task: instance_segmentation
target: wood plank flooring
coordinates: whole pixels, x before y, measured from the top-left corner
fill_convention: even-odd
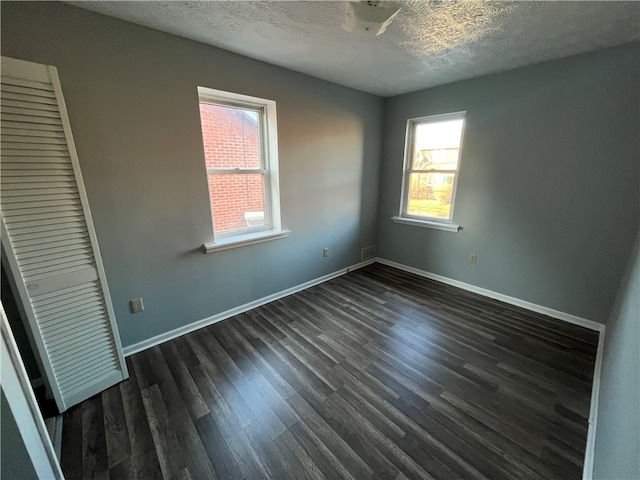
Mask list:
[[[67,411],[64,416],[62,467],[67,479],[353,479],[581,479],[586,440],[593,370],[597,346],[597,333],[384,266],[377,263],[127,358],[131,378]]]

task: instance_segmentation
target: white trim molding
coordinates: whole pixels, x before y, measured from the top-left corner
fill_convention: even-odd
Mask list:
[[[309,288],[350,272],[374,263],[376,259],[370,259],[328,274],[298,285],[250,302],[233,308],[207,318],[199,320],[175,329],[131,345],[124,347],[124,352],[125,356],[129,356],[202,328],[219,322],[279,299]]]
[[[597,322],[579,317],[568,313],[556,310],[550,308],[483,288],[416,268],[378,257],[376,261],[381,264],[389,266],[450,285],[516,306],[538,313],[543,314],[570,323],[600,332],[604,331],[606,325]]]
[[[461,163],[466,122],[466,111],[455,112],[408,119],[406,124],[405,145],[403,167],[403,175],[401,189],[400,209],[398,217],[391,217],[395,222],[397,218],[409,220],[423,220],[423,223],[403,222],[413,225],[457,232],[458,229],[453,230],[453,225],[449,225],[449,228],[443,228],[443,224],[451,224],[453,219],[456,195]],[[424,165],[420,170],[414,168],[414,158],[418,151],[418,127],[436,123],[457,121],[461,121],[457,156],[455,168],[440,169],[431,164],[432,169],[426,169]],[[411,179],[411,174],[439,174],[453,175],[453,179],[449,213],[446,219],[431,216],[409,215],[408,209]]]
[[[593,475],[596,435],[599,401],[600,383],[604,349],[605,333],[604,325],[600,332],[595,362],[589,415],[587,441],[586,445],[582,479],[585,480],[593,480]]]
[[[220,239],[211,243],[203,243],[204,253],[210,253],[223,250],[245,246],[288,237],[292,231],[288,230],[282,230],[278,231],[270,230],[257,232]]]
[[[453,232],[457,233],[460,229],[460,225],[449,223],[443,223],[435,221],[427,220],[423,220],[405,217],[394,216],[390,219],[396,223],[404,224],[421,227],[430,228]]]
[[[263,180],[263,225],[257,226],[248,225],[225,232],[216,230],[216,219],[213,217],[212,232],[215,240],[214,244],[205,244],[205,253],[284,237],[286,232],[281,228],[281,216],[277,125],[277,116],[276,101],[199,86],[197,86],[199,105],[209,104],[224,108],[239,109],[243,111],[251,111],[257,115],[257,126],[259,134],[259,155],[260,163],[259,168],[221,168],[213,169],[207,168],[207,178],[211,175],[242,175],[249,174],[260,175]],[[243,241],[244,235],[256,231],[273,235],[255,241],[247,242]],[[214,199],[210,190],[210,201],[213,208]],[[234,238],[229,242],[224,242],[227,237]],[[201,123],[201,129],[204,133],[205,125]]]
[[[45,479],[65,479],[58,461],[54,447],[47,431],[17,346],[3,308],[0,302],[1,329],[2,344],[0,348],[0,382],[10,410],[14,418],[23,442],[38,478]]]

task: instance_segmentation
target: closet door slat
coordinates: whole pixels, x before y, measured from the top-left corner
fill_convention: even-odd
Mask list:
[[[0,196],[3,245],[10,272],[26,314],[35,352],[41,359],[47,384],[61,412],[126,378],[128,374],[93,225],[57,71],[54,67],[2,57],[1,79],[0,160],[2,170]]]

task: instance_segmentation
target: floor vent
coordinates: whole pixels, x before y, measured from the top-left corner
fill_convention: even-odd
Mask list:
[[[376,255],[376,245],[366,247],[362,248],[361,253],[361,261],[364,261],[375,257]]]

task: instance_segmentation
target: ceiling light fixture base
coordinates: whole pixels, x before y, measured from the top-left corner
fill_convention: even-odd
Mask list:
[[[400,8],[395,2],[385,1],[357,1],[355,2],[349,2],[347,16],[342,28],[352,33],[375,36],[382,35],[395,17],[399,13]]]

